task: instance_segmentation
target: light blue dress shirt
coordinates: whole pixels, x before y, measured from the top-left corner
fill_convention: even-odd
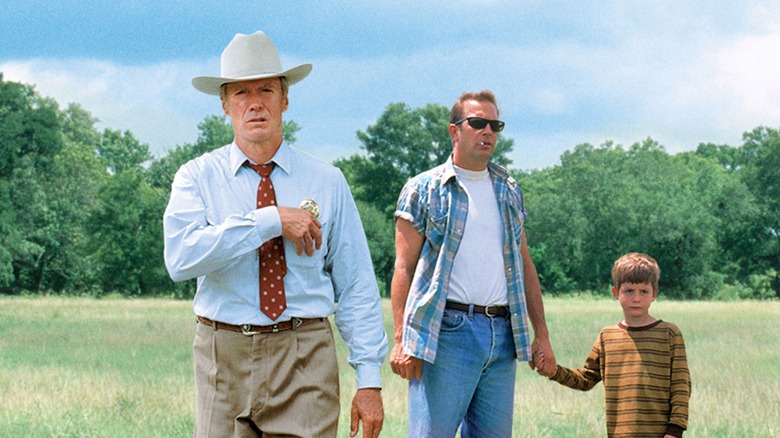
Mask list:
[[[174,178],[170,200],[164,215],[165,263],[174,282],[197,278],[197,291],[193,306],[196,314],[213,320],[237,325],[244,324],[266,325],[274,323],[259,310],[257,248],[266,241],[281,235],[281,222],[276,207],[255,208],[259,175],[243,164],[248,158],[234,143],[205,154],[183,165]],[[322,247],[311,256],[297,254],[293,242],[284,239],[287,273],[284,278],[287,308],[277,322],[297,318],[327,317],[335,312],[335,322],[349,350],[348,362],[356,369],[358,387],[381,387],[380,368],[387,352],[387,337],[384,330],[381,303],[365,236],[357,209],[344,176],[338,168],[282,143],[272,160],[277,164],[271,175],[279,206],[298,208],[302,201],[309,199],[319,204],[323,236]]]

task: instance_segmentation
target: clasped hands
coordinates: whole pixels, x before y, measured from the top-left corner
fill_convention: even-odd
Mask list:
[[[554,354],[550,345],[549,340],[539,340],[537,337],[532,344],[532,360],[528,362],[529,365],[532,370],[536,370],[538,374],[549,378],[555,375],[557,371],[557,363]]]
[[[313,256],[315,249],[320,250],[322,242],[322,233],[321,229],[322,225],[318,219],[311,213],[305,210],[287,207],[278,207],[277,209],[282,225],[282,237],[291,241],[295,245],[297,254],[300,255],[305,251],[308,256]]]
[[[393,372],[403,378],[408,380],[421,378],[422,370],[422,363],[421,359],[405,354],[403,351],[401,342],[397,342],[391,351],[390,364]],[[547,377],[552,377],[557,372],[557,363],[553,352],[548,341],[540,341],[535,339],[532,345],[532,360],[528,362],[531,369],[536,370],[538,374]]]

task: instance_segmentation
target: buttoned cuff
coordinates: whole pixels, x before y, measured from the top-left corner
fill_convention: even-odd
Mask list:
[[[357,389],[368,388],[382,388],[380,367],[368,365],[359,365],[356,367],[357,381]]]
[[[261,242],[265,242],[282,235],[282,225],[277,206],[256,209],[252,211],[256,224],[256,228],[261,239]]]

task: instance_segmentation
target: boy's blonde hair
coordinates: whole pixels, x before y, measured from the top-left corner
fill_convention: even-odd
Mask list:
[[[660,276],[660,269],[658,264],[655,259],[646,254],[633,252],[620,257],[614,264],[611,273],[613,282],[613,286],[618,290],[623,283],[651,283],[654,293],[658,293],[658,284]]]

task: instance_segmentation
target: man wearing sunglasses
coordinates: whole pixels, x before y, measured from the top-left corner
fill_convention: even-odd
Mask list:
[[[396,374],[409,380],[409,437],[454,437],[459,427],[462,437],[511,437],[516,361],[529,361],[531,368],[556,369],[556,361],[549,341],[539,280],[527,247],[523,226],[526,215],[521,191],[505,169],[489,161],[503,126],[493,92],[486,91],[462,94],[451,109],[449,130],[453,148],[452,156],[444,163],[411,179],[401,191],[396,212],[396,260],[391,292],[396,342],[391,355],[391,367]],[[532,343],[528,323],[529,318],[535,335]]]

